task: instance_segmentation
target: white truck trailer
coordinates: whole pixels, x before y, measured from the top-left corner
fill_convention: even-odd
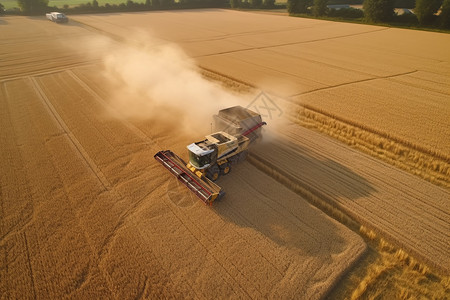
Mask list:
[[[63,13],[57,12],[49,12],[51,13],[46,13],[46,18],[56,23],[66,23],[68,22],[68,18]]]

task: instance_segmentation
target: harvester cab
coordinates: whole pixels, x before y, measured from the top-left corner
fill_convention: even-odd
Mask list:
[[[220,175],[225,175],[229,173],[234,157],[243,151],[247,149],[248,145],[249,139],[243,136],[240,139],[225,132],[219,132],[206,136],[206,139],[196,143],[191,144],[187,146],[189,153],[189,162],[187,166],[193,173],[200,177],[205,176],[211,180],[216,181]]]
[[[226,175],[231,171],[231,167],[237,163],[245,159],[247,154],[249,145],[255,141],[261,139],[261,127],[266,124],[262,120],[260,115],[248,109],[238,106],[225,109],[219,111],[219,114],[214,116],[215,126],[219,131],[206,136],[203,140],[191,144],[187,146],[189,157],[189,162],[185,163],[181,158],[169,150],[161,151],[157,153],[154,157],[184,184],[202,200],[207,204],[211,204],[216,199],[222,197],[224,193],[222,189],[214,183],[221,175]]]

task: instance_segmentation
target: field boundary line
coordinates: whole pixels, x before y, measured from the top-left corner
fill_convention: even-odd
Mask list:
[[[389,30],[390,28],[386,27],[388,28],[382,28],[368,31],[350,34],[332,37],[330,37],[318,39],[306,41],[301,41],[286,43],[282,43],[274,45],[263,46],[257,47],[249,47],[249,48],[233,50],[220,52],[209,54],[194,56],[193,57],[193,58],[197,58],[215,56],[233,53],[237,53],[246,51],[261,50],[286,46],[294,45],[311,43],[337,39],[349,37],[354,36],[367,34],[380,31]]]
[[[0,93],[4,95],[5,102],[5,106],[8,116],[8,122],[11,127],[11,132],[12,130],[14,140],[15,148],[19,152],[20,166],[20,170],[24,170],[24,160],[23,155],[17,142],[17,129],[14,125],[11,117],[11,113],[10,94],[4,82],[0,83]],[[10,237],[14,234],[15,231],[23,231],[24,233],[26,227],[31,223],[34,217],[36,210],[36,204],[32,198],[28,199],[31,206],[31,216],[26,218],[21,218],[21,221],[17,223],[8,231],[2,229],[0,233],[0,246]],[[2,213],[4,212],[4,206],[3,199],[0,201],[1,205]],[[31,193],[28,186],[21,188],[27,190],[27,194]],[[2,189],[0,185],[0,197],[1,199]],[[0,216],[2,218],[1,225],[4,221],[4,216]],[[27,184],[29,183],[29,179],[30,178],[26,177]]]
[[[102,59],[94,59],[94,60],[76,63],[63,65],[64,66],[52,67],[50,70],[42,72],[42,70],[37,71],[33,72],[34,71],[24,74],[25,75],[0,76],[0,82],[14,81],[15,80],[22,79],[30,77],[36,77],[53,74],[63,72],[69,68],[88,66],[90,65],[97,64],[102,61],[100,60]]]
[[[308,91],[289,95],[288,98],[290,98],[298,96],[306,95],[320,91],[321,91],[334,88],[355,84],[382,79],[394,78],[396,77],[413,74],[418,72],[418,70],[414,70],[406,72],[391,75],[383,76],[378,76],[370,75],[375,77],[348,82],[347,82],[340,84],[328,86],[322,88],[318,88]]]
[[[30,277],[33,289],[33,298],[36,299],[36,295],[37,295],[36,291],[36,287],[34,277],[34,273],[32,268],[30,254],[30,250],[27,237],[26,234],[26,232],[23,232],[23,234],[26,250],[27,259],[27,263],[30,273]]]
[[[82,27],[89,31],[106,36],[117,42],[123,43],[127,42],[127,39],[125,38],[110,32],[103,30],[92,25],[86,23],[82,21],[77,20],[73,18],[72,17],[71,22],[75,22],[81,25],[81,27]]]
[[[54,118],[57,123],[64,131],[74,147],[81,156],[87,165],[98,179],[105,189],[108,191],[112,190],[110,183],[102,172],[95,163],[89,156],[85,149],[83,148],[81,144],[76,138],[50,101],[35,78],[33,77],[28,77],[32,83],[33,87],[34,87],[45,106],[49,109],[51,114]]]

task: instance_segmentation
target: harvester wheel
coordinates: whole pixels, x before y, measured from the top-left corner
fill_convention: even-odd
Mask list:
[[[221,175],[225,175],[229,173],[231,170],[231,165],[229,163],[225,163],[220,166],[220,171]]]
[[[220,172],[220,170],[218,166],[216,165],[214,165],[207,170],[206,175],[210,180],[215,181],[219,178]]]

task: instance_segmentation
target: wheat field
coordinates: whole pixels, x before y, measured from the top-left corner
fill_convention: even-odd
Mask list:
[[[409,262],[411,269],[422,277],[449,273],[449,191],[321,134],[285,120],[273,120],[269,114],[262,117],[269,123],[262,143],[254,146],[248,161],[234,166],[231,174],[218,180],[227,196],[212,207],[204,206],[152,158],[157,151],[169,148],[186,159],[186,146],[210,132],[210,115],[223,107],[239,104],[245,106],[253,100],[255,88],[265,89],[279,106],[284,117],[295,115],[302,104],[378,131],[392,137],[428,149],[444,158],[449,155],[448,122],[448,42],[447,35],[224,10],[194,10],[190,11],[69,16],[68,26],[54,24],[43,17],[3,17],[0,26],[5,35],[0,42],[0,157],[3,166],[0,172],[1,219],[0,236],[0,293],[4,299],[33,298],[218,298],[331,298],[348,276],[373,250],[371,239],[357,230],[359,223],[374,230],[369,236],[383,237],[378,250],[386,252],[349,294],[362,298],[376,279],[390,270],[393,258]],[[409,289],[396,287],[400,297],[414,296]]]

